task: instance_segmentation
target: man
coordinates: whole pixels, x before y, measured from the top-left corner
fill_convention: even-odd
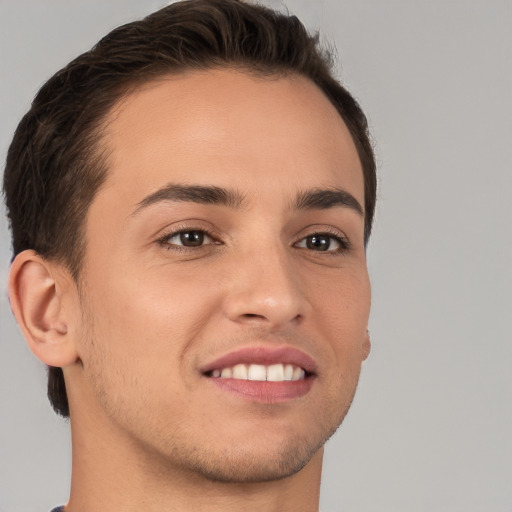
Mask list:
[[[362,362],[371,348],[367,331],[370,297],[365,249],[371,229],[375,200],[375,165],[364,116],[354,99],[331,77],[327,58],[297,19],[234,0],[194,0],[169,6],[142,20],[117,29],[46,82],[19,126],[8,153],[4,184],[15,254],[9,280],[11,305],[32,352],[49,367],[48,396],[57,413],[71,418],[73,470],[68,512],[102,510],[178,510],[317,511],[323,446],[342,421],[353,398]]]

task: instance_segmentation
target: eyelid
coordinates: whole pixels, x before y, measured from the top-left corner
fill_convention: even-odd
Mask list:
[[[351,241],[345,233],[338,229],[331,226],[319,225],[313,225],[306,228],[298,235],[297,240],[293,245],[295,246],[310,236],[319,235],[329,236],[335,239],[341,245],[337,250],[323,251],[323,254],[328,255],[339,254],[347,251],[351,249],[352,245]],[[322,255],[322,251],[310,251],[313,252],[318,252]]]
[[[220,237],[214,229],[210,226],[201,225],[201,221],[192,221],[189,223],[181,223],[177,225],[172,225],[160,232],[157,236],[156,242],[167,248],[172,248],[179,251],[195,251],[208,246],[222,244]],[[194,231],[198,231],[203,233],[212,240],[212,241],[203,245],[195,247],[189,247],[182,245],[169,243],[168,240],[184,232],[191,232]]]
[[[172,249],[178,251],[197,251],[213,245],[224,245],[220,234],[211,225],[205,226],[204,221],[192,219],[189,221],[183,221],[176,225],[172,225],[161,231],[156,238],[156,242],[167,249]],[[291,245],[297,247],[299,243],[311,236],[318,235],[329,236],[336,240],[340,247],[334,250],[320,251],[307,250],[310,252],[318,252],[325,255],[334,255],[346,252],[350,250],[352,245],[351,241],[340,229],[327,225],[311,225],[302,229],[300,233],[296,236],[296,241]],[[193,247],[169,243],[169,239],[182,233],[192,231],[198,231],[203,233],[212,241],[199,246]]]
[[[203,242],[204,242],[201,246],[205,245],[209,245],[213,242],[213,238],[207,233],[203,230],[198,230],[194,229],[190,230],[180,231],[174,234],[171,234],[165,238],[168,240],[169,245],[183,246],[188,247],[184,245],[186,244],[170,242],[172,240],[179,237],[185,233],[202,233],[204,238]]]

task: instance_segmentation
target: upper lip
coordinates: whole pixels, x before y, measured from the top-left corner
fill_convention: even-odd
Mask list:
[[[207,373],[216,369],[220,369],[232,367],[238,364],[256,364],[268,366],[274,364],[291,364],[303,368],[308,374],[316,374],[317,366],[314,360],[304,352],[296,348],[289,346],[272,347],[264,346],[258,346],[254,347],[246,347],[235,350],[224,355],[207,364],[201,368],[202,373]]]

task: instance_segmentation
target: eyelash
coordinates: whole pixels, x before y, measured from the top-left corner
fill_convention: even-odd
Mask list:
[[[165,233],[156,241],[167,250],[179,252],[191,252],[199,250],[212,245],[223,245],[219,238],[209,230],[202,227],[185,226],[175,228],[171,231]],[[351,249],[351,242],[347,237],[342,235],[337,231],[326,229],[319,231],[315,231],[302,237],[292,245],[294,247],[307,250],[312,253],[320,253],[324,255],[333,256],[343,254],[347,252]],[[314,236],[319,237],[327,237],[339,244],[338,248],[334,250],[317,251],[304,247],[298,247],[298,244],[305,241],[309,238]],[[187,246],[169,243],[169,240],[179,235],[192,232],[201,233],[212,240],[212,242],[195,246]]]
[[[223,245],[213,233],[209,230],[202,227],[184,226],[182,227],[175,227],[170,231],[165,233],[160,237],[158,238],[157,242],[166,249],[170,251],[185,252],[189,252],[196,251],[207,246],[214,245]],[[190,232],[202,233],[212,240],[212,242],[195,247],[190,247],[170,243],[169,240],[181,234],[188,233],[192,233]]]
[[[345,236],[340,234],[337,230],[323,229],[320,231],[315,231],[303,237],[293,245],[296,246],[301,242],[305,241],[311,237],[327,237],[330,239],[335,241],[339,246],[338,248],[333,250],[319,251],[309,250],[309,252],[315,253],[319,253],[326,256],[332,256],[343,255],[351,249],[351,243],[349,239]],[[299,247],[302,249],[308,250],[308,247]]]

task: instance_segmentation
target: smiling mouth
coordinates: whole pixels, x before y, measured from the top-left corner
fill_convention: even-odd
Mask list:
[[[242,399],[265,404],[277,404],[300,398],[308,394],[317,379],[317,366],[314,360],[304,352],[293,347],[284,345],[279,347],[267,346],[245,347],[227,354],[209,363],[202,368],[202,375],[220,391]]]
[[[264,382],[293,382],[306,379],[310,374],[304,369],[293,364],[278,363],[269,365],[255,364],[237,364],[231,367],[219,368],[214,369],[206,373],[206,376],[221,379],[233,379]]]

